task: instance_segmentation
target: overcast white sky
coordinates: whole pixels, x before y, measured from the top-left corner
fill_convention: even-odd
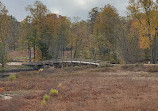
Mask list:
[[[88,12],[93,8],[97,6],[98,7],[103,7],[108,3],[114,6],[118,11],[120,15],[125,16],[126,14],[126,9],[129,0],[40,0],[43,4],[47,6],[47,7],[51,12],[59,14],[70,17],[73,18],[71,17],[77,16],[81,18],[82,19],[86,20],[88,17]],[[6,6],[9,11],[9,14],[15,16],[19,21],[23,20],[26,16],[27,14],[25,10],[25,7],[34,3],[36,1],[34,0],[1,0],[5,6]]]

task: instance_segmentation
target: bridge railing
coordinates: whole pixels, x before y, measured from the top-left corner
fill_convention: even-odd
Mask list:
[[[36,62],[32,62],[24,64],[22,65],[32,66],[36,66],[51,65],[61,63],[71,63],[84,64],[88,64],[86,65],[90,64],[88,65],[94,65],[98,66],[101,61],[99,60],[95,61],[90,59],[53,59],[44,61]]]
[[[98,63],[103,62],[101,60],[97,60],[87,59],[51,59],[51,61],[56,62],[71,61],[80,61],[89,62]]]

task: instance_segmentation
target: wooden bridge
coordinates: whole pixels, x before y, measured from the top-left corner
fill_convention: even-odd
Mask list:
[[[83,60],[45,60],[47,61],[33,62],[22,64],[24,65],[37,68],[41,68],[45,66],[54,66],[55,68],[59,68],[67,66],[74,66],[85,65],[89,65],[97,67],[101,64],[98,63],[101,61],[97,61]]]

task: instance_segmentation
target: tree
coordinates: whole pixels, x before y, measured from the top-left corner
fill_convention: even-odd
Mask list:
[[[11,16],[10,15],[11,20],[10,27],[10,35],[7,40],[8,41],[9,49],[9,50],[13,51],[11,50],[15,51],[16,49],[17,47],[18,49],[18,41],[20,37],[20,24],[16,19],[15,17]]]
[[[66,49],[69,42],[68,40],[69,40],[70,27],[70,23],[72,23],[67,19],[65,18],[67,17],[60,17],[59,20],[61,21],[61,25],[60,26],[58,38],[57,42],[58,46],[57,46],[59,51],[61,51],[61,57],[64,58],[64,52]]]
[[[125,18],[121,18],[121,22],[118,28],[118,32],[117,33],[119,36],[119,42],[118,40],[116,49],[118,54],[118,56],[120,63],[134,63],[142,61],[146,59],[145,56],[145,55],[142,49],[140,49],[139,44],[139,34],[137,29],[133,29],[133,20],[128,20]]]
[[[91,20],[88,21],[90,28],[91,32],[90,37],[90,52],[92,53],[92,57],[90,58],[95,59],[96,59],[96,46],[95,41],[94,30],[94,26],[96,19],[100,12],[100,9],[98,7],[94,7],[94,9],[93,7],[89,13],[89,19]]]
[[[68,46],[70,34],[70,26],[71,22],[66,17],[62,16],[57,17],[57,15],[55,14],[49,14],[43,18],[43,25],[42,25],[43,27],[41,31],[42,31],[41,34],[42,35],[41,37],[40,48],[42,52],[43,57],[45,57],[45,59],[56,58],[64,58],[64,53]]]
[[[4,68],[4,66],[7,60],[7,54],[5,46],[1,43],[0,44],[0,63],[2,64],[2,68]]]
[[[97,17],[99,13],[99,8],[97,7],[94,8],[93,7],[89,13],[89,15],[90,21],[89,19],[91,28],[92,35],[93,33],[93,26]]]
[[[43,18],[43,22],[44,24],[43,23],[42,36],[42,42],[40,43],[41,45],[42,52],[42,56],[46,58],[44,59],[56,58],[57,54],[56,55],[57,45],[57,39],[59,31],[60,26],[58,20],[59,22],[59,19],[56,14],[49,14]]]
[[[28,50],[29,62],[33,61],[32,60],[32,54],[31,56],[32,51],[31,50],[33,42],[33,31],[31,22],[31,18],[32,17],[28,16],[21,22],[21,35],[22,37],[20,41],[22,44],[20,45],[25,45],[26,46]]]
[[[8,12],[5,6],[0,2],[0,51],[1,49],[0,58],[0,64],[1,62],[3,69],[6,62],[6,57],[7,59],[6,54],[7,56],[6,52],[7,54],[7,45],[8,47],[7,40],[8,36],[9,38],[10,32],[10,24],[11,20],[9,16],[8,17],[7,12]]]
[[[72,28],[71,28],[73,35],[72,33],[72,37],[73,37],[71,42],[74,52],[73,57],[75,58],[79,58],[81,57],[90,58],[84,55],[89,55],[88,53],[89,53],[89,38],[88,40],[90,32],[87,30],[89,30],[88,23],[84,21],[77,21],[72,24]],[[88,52],[87,54],[87,50]]]
[[[42,34],[41,34],[43,26],[42,25],[43,22],[42,21],[43,19],[49,12],[46,6],[41,3],[41,2],[36,0],[33,6],[30,6],[30,5],[25,9],[30,12],[30,15],[32,19],[32,24],[34,32],[33,44],[34,54],[34,61],[36,58],[36,54],[37,50],[36,52],[36,47],[40,48],[39,50],[41,50],[40,45],[40,42],[42,42],[41,37]]]
[[[110,5],[106,5],[105,7],[101,9],[101,11],[96,18],[93,28],[93,35],[95,36],[97,44],[97,48],[100,60],[101,59],[107,60],[111,59],[111,56],[115,56],[116,52],[115,51],[116,45],[115,45],[117,41],[119,38],[117,32],[118,30],[117,29],[119,25],[120,21],[119,16],[116,9],[112,6]],[[113,57],[112,58],[113,60]]]
[[[129,10],[129,13],[134,20],[136,20],[136,21],[137,25],[138,23],[140,24],[135,26],[139,26],[136,28],[139,30],[140,44],[141,48],[146,48],[145,49],[149,48],[150,52],[150,59],[151,63],[156,63],[157,61],[157,50],[156,46],[157,42],[156,38],[158,26],[157,27],[157,22],[158,18],[157,13],[158,4],[157,1],[149,0],[130,0],[129,5],[127,9]],[[143,43],[146,43],[142,41],[145,41],[149,43],[147,44],[145,44]],[[143,45],[144,44],[144,46],[145,47],[142,47]]]

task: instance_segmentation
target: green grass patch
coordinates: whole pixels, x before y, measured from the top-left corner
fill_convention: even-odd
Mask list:
[[[50,96],[46,94],[46,95],[43,96],[43,100],[46,101],[48,101],[50,98]]]
[[[41,102],[42,106],[46,106],[47,105],[46,100],[42,100],[42,104]]]
[[[13,74],[9,76],[8,79],[9,81],[13,81],[17,79],[16,75],[13,75]]]
[[[49,94],[52,96],[57,96],[58,94],[58,90],[55,89],[51,89]]]

